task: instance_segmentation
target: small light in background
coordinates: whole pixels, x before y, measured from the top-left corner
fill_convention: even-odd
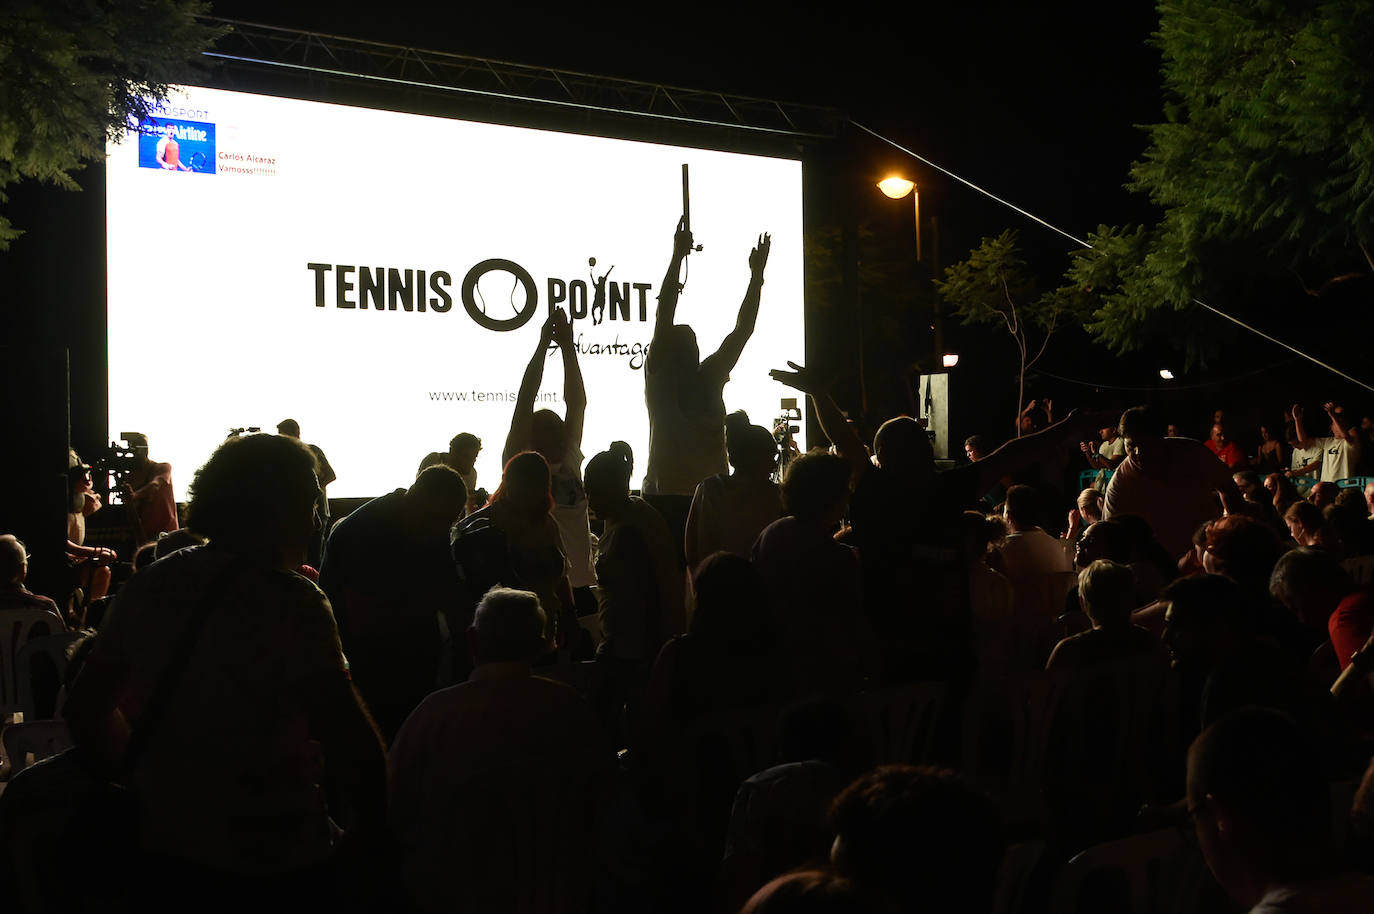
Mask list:
[[[1159,378],[1166,380],[1174,380],[1174,373],[1169,369],[1163,368],[1159,370]]]
[[[957,353],[944,353],[942,359],[943,367],[948,368],[952,368],[957,365],[960,357]]]

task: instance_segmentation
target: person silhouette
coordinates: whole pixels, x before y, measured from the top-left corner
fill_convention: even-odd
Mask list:
[[[646,497],[664,516],[681,544],[691,499],[698,483],[708,477],[728,471],[723,389],[755,328],[760,302],[763,276],[771,245],[771,235],[761,234],[749,255],[750,280],[734,327],[714,353],[702,360],[696,336],[691,326],[673,322],[681,289],[678,279],[682,262],[692,248],[692,233],[680,223],[674,238],[673,254],[661,287],[650,349],[645,364],[645,395],[649,421],[649,450],[643,488]]]
[[[607,279],[614,268],[614,264],[598,279],[589,268],[589,274],[594,292],[593,302],[591,306],[591,314],[594,326],[599,326],[604,318],[607,293],[606,287]],[[594,257],[589,259],[589,267],[595,267],[596,261]]]

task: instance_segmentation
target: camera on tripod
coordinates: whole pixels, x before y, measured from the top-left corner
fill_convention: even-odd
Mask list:
[[[786,444],[792,437],[800,431],[800,427],[791,423],[800,421],[802,417],[795,397],[780,399],[780,409],[781,415],[773,420],[772,428],[774,439],[780,446]]]

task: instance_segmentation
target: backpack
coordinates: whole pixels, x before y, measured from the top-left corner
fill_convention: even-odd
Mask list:
[[[478,603],[488,590],[498,585],[515,588],[525,588],[511,561],[509,540],[505,532],[496,525],[488,513],[478,512],[463,519],[454,529],[451,539],[451,550],[461,589],[461,598],[470,618]]]

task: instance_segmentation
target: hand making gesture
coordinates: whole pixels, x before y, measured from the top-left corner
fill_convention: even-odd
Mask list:
[[[751,271],[752,277],[756,279],[761,279],[771,248],[771,234],[764,233],[759,236],[758,244],[751,250],[748,260]]]
[[[565,310],[559,306],[554,312],[550,319],[552,326],[550,331],[553,342],[562,350],[571,350],[574,346],[571,322]]]
[[[788,364],[792,371],[777,369],[770,370],[769,375],[772,379],[809,395],[813,396],[826,393],[829,386],[816,374],[810,370],[789,360]]]

